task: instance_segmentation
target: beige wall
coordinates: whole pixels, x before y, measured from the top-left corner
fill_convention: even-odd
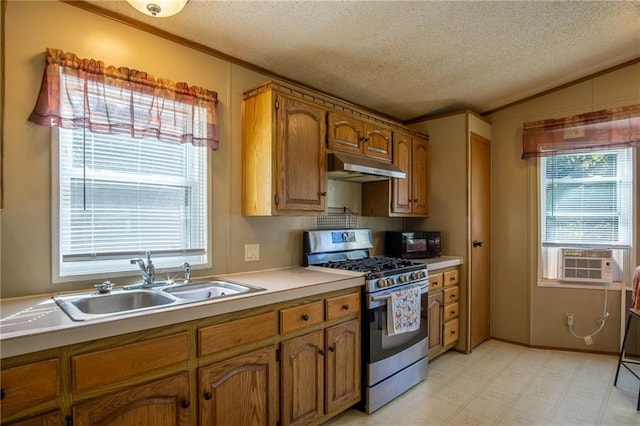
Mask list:
[[[60,2],[8,2],[6,12],[4,34],[6,45],[5,55],[6,107],[3,126],[4,146],[4,208],[1,216],[0,275],[1,297],[8,297],[90,287],[94,282],[51,285],[51,146],[50,129],[29,123],[27,119],[35,103],[44,66],[44,52],[47,47],[59,48],[82,57],[99,59],[110,65],[126,66],[176,81],[183,81],[217,91],[220,102],[220,150],[211,153],[211,169],[213,265],[211,269],[194,271],[194,275],[217,274],[282,267],[301,264],[301,230],[315,227],[315,217],[268,217],[246,218],[241,216],[241,99],[244,91],[270,78],[211,56]],[[355,210],[359,208],[359,187],[331,182],[329,186],[329,202],[342,203],[348,200]],[[381,230],[402,228],[402,219],[360,218],[359,225],[374,229],[377,253],[381,253]],[[259,243],[261,260],[257,262],[244,262],[244,244]],[[139,277],[115,278],[116,285],[133,281]]]
[[[601,314],[603,303],[603,290],[560,289],[537,286],[538,253],[537,248],[537,160],[520,160],[522,152],[522,127],[524,122],[561,117],[640,102],[640,63],[580,83],[536,99],[497,112],[488,117],[492,124],[492,227],[492,318],[492,336],[508,340],[532,345],[612,352],[619,349],[620,317],[620,291],[609,291],[608,309],[610,316],[603,330],[593,338],[594,343],[590,346],[571,335],[566,324],[565,313],[574,313],[576,322],[575,331],[581,335],[591,334],[596,328],[595,322]]]
[[[456,348],[463,351],[469,351],[471,326],[468,308],[470,297],[470,249],[470,201],[468,196],[470,160],[469,155],[470,137],[473,132],[491,141],[492,133],[490,124],[472,113],[465,111],[414,123],[411,127],[429,135],[432,160],[430,179],[431,191],[431,205],[429,219],[413,219],[409,221],[411,229],[442,231],[442,254],[462,257],[461,276],[460,316],[461,322],[460,339]]]

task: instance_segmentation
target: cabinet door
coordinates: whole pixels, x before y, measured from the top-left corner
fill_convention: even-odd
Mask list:
[[[394,133],[393,149],[394,149],[393,163],[406,173],[407,177],[404,179],[392,179],[392,200],[391,213],[412,213],[412,194],[411,185],[412,175],[411,171],[412,151],[412,141],[410,136],[398,133]]]
[[[430,358],[436,355],[441,350],[442,346],[443,318],[442,319],[443,296],[442,290],[434,293],[430,293],[428,297],[428,328],[429,336],[428,357]]]
[[[86,425],[107,424],[111,426],[128,426],[132,424],[162,426],[187,425],[191,424],[188,374],[185,374],[120,391],[79,404],[73,407],[73,413],[74,425]]]
[[[360,398],[360,326],[358,320],[352,320],[326,329],[326,378],[325,401],[326,410],[328,414],[335,410],[339,409],[357,402]]]
[[[200,425],[274,425],[277,419],[276,406],[275,348],[271,346],[229,359],[200,369],[199,374]]]
[[[364,128],[364,139],[363,152],[365,156],[378,158],[381,159],[391,161],[392,157],[392,145],[391,130],[387,128],[382,127],[369,123],[365,123]]]
[[[412,214],[425,216],[429,214],[430,183],[429,180],[430,167],[429,142],[426,140],[418,138],[413,138],[412,145],[411,174],[412,202]]]
[[[278,95],[277,99],[276,174],[276,206],[278,211],[286,210],[307,211],[324,211],[326,207],[326,150],[325,146],[326,128],[326,111],[322,108],[293,99]]]
[[[323,400],[324,364],[323,331],[314,332],[282,343],[281,367],[281,421],[283,425],[307,424],[323,415]]]
[[[332,112],[328,113],[328,137],[327,144],[329,149],[358,154],[362,154],[364,149],[363,146],[364,138],[363,133],[364,131],[362,122],[350,116]]]

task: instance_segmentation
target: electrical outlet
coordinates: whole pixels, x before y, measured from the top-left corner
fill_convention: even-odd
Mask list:
[[[245,262],[258,261],[260,260],[260,245],[258,244],[245,244],[244,248],[245,250]]]
[[[573,326],[574,322],[574,316],[571,314],[567,314],[567,325],[569,326]]]

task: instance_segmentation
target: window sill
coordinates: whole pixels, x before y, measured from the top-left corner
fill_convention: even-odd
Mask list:
[[[559,288],[585,289],[590,290],[601,290],[605,288],[604,283],[595,283],[591,284],[585,283],[578,283],[564,282],[553,280],[543,280],[538,282],[538,287]],[[628,288],[624,282],[613,282],[608,285],[608,290],[612,290],[616,291],[625,290]]]

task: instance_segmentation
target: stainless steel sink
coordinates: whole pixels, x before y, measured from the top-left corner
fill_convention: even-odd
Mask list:
[[[109,293],[101,294],[96,292],[77,294],[65,296],[54,296],[54,300],[72,319],[81,321],[91,319],[112,315],[143,311],[178,303],[177,299],[169,295],[153,290],[116,290]]]
[[[181,299],[187,299],[197,301],[212,299],[228,296],[247,293],[251,293],[264,290],[263,288],[242,284],[219,280],[209,280],[207,281],[194,281],[187,284],[172,286],[163,289],[164,292]]]
[[[219,299],[229,296],[251,293],[266,290],[263,288],[216,279],[191,281],[187,284],[170,284],[163,286],[161,282],[159,287],[143,288],[132,286],[127,288],[112,290],[107,293],[94,292],[54,296],[54,300],[71,319],[78,321],[82,321],[132,313],[155,310],[159,308],[202,301]]]

